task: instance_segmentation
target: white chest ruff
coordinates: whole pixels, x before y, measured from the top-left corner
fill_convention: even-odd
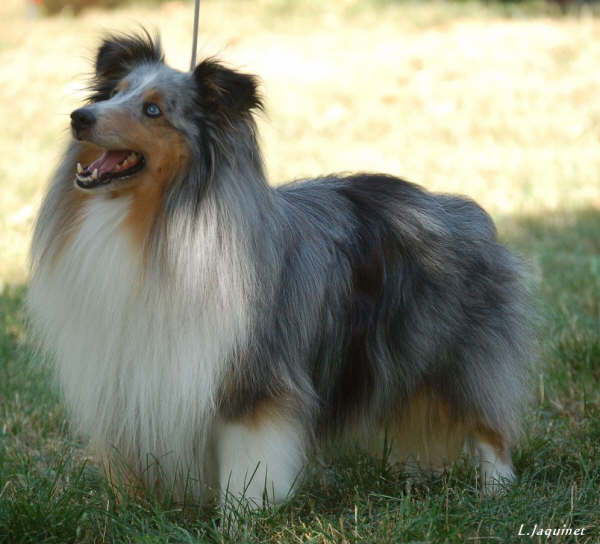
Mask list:
[[[95,450],[114,449],[128,462],[152,459],[149,464],[158,460],[164,475],[175,476],[175,471],[192,472],[199,478],[206,470],[205,459],[212,431],[215,388],[225,364],[242,332],[241,312],[228,312],[224,305],[240,303],[239,293],[229,292],[225,301],[219,293],[194,299],[174,285],[164,285],[156,281],[142,280],[140,257],[122,225],[130,206],[129,200],[98,198],[88,204],[80,227],[54,265],[42,262],[32,280],[29,301],[34,323],[46,346],[53,348],[61,386],[78,430],[88,436]],[[201,250],[187,247],[181,251]]]

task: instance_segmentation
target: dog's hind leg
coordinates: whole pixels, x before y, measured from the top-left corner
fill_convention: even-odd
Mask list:
[[[460,454],[465,444],[469,446],[470,452],[479,465],[482,493],[489,495],[496,494],[505,488],[515,477],[510,454],[509,441],[500,431],[496,431],[484,424],[470,418],[463,420],[454,416],[449,404],[440,396],[430,389],[420,389],[402,408],[399,415],[395,416],[393,424],[387,426],[391,440],[391,461],[404,463],[405,473],[410,477],[418,476],[422,472],[436,474],[442,473]]]
[[[241,507],[257,508],[282,502],[287,499],[300,475],[305,459],[306,440],[303,427],[294,416],[278,409],[276,404],[267,401],[258,406],[250,416],[234,422],[223,422],[219,428],[217,451],[219,463],[221,506],[229,510]]]
[[[506,439],[503,438],[502,434],[483,425],[477,425],[473,433],[471,440],[471,453],[478,462],[480,471],[481,487],[483,494],[490,495],[496,494],[502,490],[515,479],[515,473],[513,468],[510,450]]]
[[[402,408],[393,417],[387,426],[388,434],[391,443],[390,460],[394,463],[404,464],[405,473],[411,477],[416,477],[422,472],[440,475],[460,455],[468,433],[468,425],[454,417],[447,402],[430,389],[424,388],[416,392]]]

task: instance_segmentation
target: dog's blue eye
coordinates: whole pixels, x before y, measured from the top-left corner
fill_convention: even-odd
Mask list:
[[[148,103],[144,105],[144,112],[147,116],[152,117],[157,117],[161,115],[161,110],[157,104],[153,103]]]

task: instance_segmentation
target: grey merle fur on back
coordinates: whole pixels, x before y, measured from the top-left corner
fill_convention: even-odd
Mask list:
[[[222,407],[227,416],[238,417],[264,397],[285,392],[291,382],[306,400],[299,405],[310,408],[315,429],[329,433],[344,430],[346,424],[380,424],[388,414],[425,386],[447,402],[457,420],[478,420],[510,439],[517,435],[527,386],[530,336],[526,290],[520,261],[498,243],[494,226],[488,215],[472,201],[456,196],[430,194],[417,186],[389,176],[364,174],[341,177],[334,176],[299,182],[274,190],[269,221],[258,220],[255,225],[274,260],[256,260],[258,287],[267,302],[257,308],[251,342],[232,372],[242,374],[234,383],[241,384]]]

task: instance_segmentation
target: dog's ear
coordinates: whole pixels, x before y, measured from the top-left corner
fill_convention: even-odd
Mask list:
[[[198,87],[199,99],[201,104],[212,112],[221,114],[231,119],[248,114],[254,109],[263,109],[262,101],[258,89],[258,82],[256,77],[248,74],[244,74],[228,68],[213,59],[207,59],[198,65],[194,71],[194,78]]]
[[[95,102],[108,99],[117,83],[138,64],[144,63],[163,62],[164,56],[158,37],[153,39],[144,28],[143,33],[135,35],[110,35],[105,38],[97,51],[95,63],[95,74],[91,86],[92,94],[89,99]]]

